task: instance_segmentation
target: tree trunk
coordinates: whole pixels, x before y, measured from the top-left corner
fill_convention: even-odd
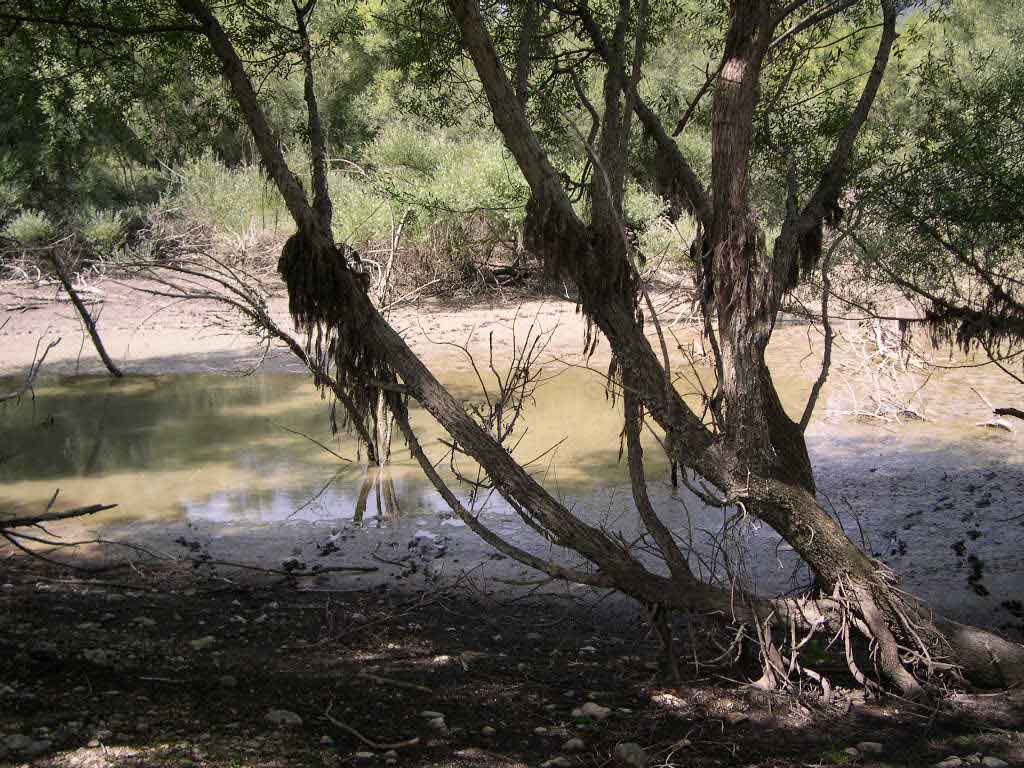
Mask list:
[[[665,431],[670,454],[724,493],[721,504],[742,505],[774,527],[814,569],[823,588],[834,595],[810,602],[778,601],[762,607],[806,625],[809,614],[838,616],[878,643],[880,668],[900,690],[914,694],[919,686],[901,663],[899,642],[921,655],[938,651],[967,670],[1010,682],[1024,679],[1024,648],[984,633],[934,621],[918,604],[894,592],[876,564],[859,551],[813,497],[814,484],[802,434],[783,411],[763,358],[778,307],[778,252],[772,265],[746,200],[746,174],[759,66],[772,32],[750,21],[768,5],[754,0],[732,0],[733,19],[722,76],[728,82],[715,109],[714,218],[707,223],[706,284],[713,293],[723,344],[724,425],[714,434],[666,383],[667,375],[644,334],[630,292],[621,289],[635,279],[620,243],[603,244],[577,217],[530,126],[472,0],[451,0],[451,5],[484,86],[496,121],[533,192],[530,209],[538,242],[554,254],[564,275],[577,281],[584,311],[609,341],[620,370],[627,370],[639,403],[630,400],[631,415],[642,405]],[[326,326],[354,366],[367,355],[390,377],[385,382],[359,381],[360,368],[346,369],[339,383],[356,387],[386,386],[390,407],[418,462],[452,509],[477,533],[500,550],[554,576],[602,586],[612,585],[646,603],[734,616],[730,594],[692,578],[678,559],[671,578],[649,571],[620,540],[580,520],[548,493],[435,378],[370,302],[364,285],[345,260],[284,161],[231,42],[202,0],[178,0],[203,26],[252,131],[258,147],[300,229],[293,261],[286,270],[293,313],[307,328]],[[556,543],[573,548],[594,565],[598,572],[566,568],[527,554],[494,534],[460,504],[420,449],[406,417],[404,397],[412,397],[487,471],[495,487],[526,520]],[[631,476],[643,484],[636,430],[631,427]],[[607,222],[599,230],[612,239],[620,229]],[[645,515],[652,513],[642,494],[637,495]],[[295,294],[293,281],[311,295]],[[887,30],[894,29],[894,14],[889,14]]]

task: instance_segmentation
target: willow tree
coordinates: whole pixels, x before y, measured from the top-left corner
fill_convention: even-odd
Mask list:
[[[673,23],[676,6],[656,0],[593,4],[588,0],[528,0],[481,7],[473,0],[426,7],[436,59],[467,53],[494,123],[531,190],[525,225],[527,244],[557,276],[574,284],[592,335],[606,338],[624,397],[624,435],[634,498],[641,519],[663,560],[664,569],[647,565],[618,537],[577,517],[516,461],[491,415],[471,412],[444,388],[371,302],[358,254],[333,239],[323,137],[319,122],[311,26],[315,1],[290,9],[291,23],[275,4],[235,4],[216,10],[204,0],[178,0],[175,6],[125,0],[100,4],[34,3],[30,12],[3,11],[23,34],[46,34],[51,27],[90,28],[103,37],[164,34],[205,38],[297,228],[280,258],[295,323],[308,334],[311,353],[356,405],[368,409],[382,391],[411,450],[440,494],[470,528],[499,550],[556,578],[617,589],[652,608],[698,612],[758,627],[770,680],[800,668],[797,644],[774,646],[769,625],[843,633],[850,667],[861,677],[852,648],[857,634],[870,642],[877,669],[886,684],[914,696],[931,675],[960,673],[975,681],[1004,686],[1024,679],[1024,649],[992,634],[935,618],[924,605],[896,588],[894,575],[857,548],[818,502],[802,428],[782,407],[764,356],[784,297],[817,262],[828,225],[837,220],[856,142],[890,64],[900,9],[894,0],[735,0],[718,5],[720,64],[699,93],[710,98],[710,171],[702,179],[643,94],[644,64],[653,46],[687,34],[686,24]],[[657,185],[675,211],[688,211],[699,229],[693,248],[718,381],[705,413],[695,412],[673,387],[668,357],[653,349],[644,331],[645,311],[634,243],[626,225],[623,203],[626,181],[634,172],[630,141],[639,132],[656,147]],[[705,504],[743,509],[772,526],[801,555],[817,576],[816,592],[797,599],[742,599],[696,577],[672,533],[673,520],[660,517],[649,501],[640,438],[642,418],[661,429],[666,450]],[[765,87],[772,70],[772,103],[798,75],[810,52],[828,43],[837,19],[845,19],[876,42],[870,70],[830,138],[819,168],[800,167],[805,148],[782,139],[775,144],[784,172],[779,235],[768,242],[765,219],[752,203],[752,158],[765,113]],[[407,419],[408,402],[415,401],[447,431],[457,449],[475,460],[511,507],[549,540],[578,552],[589,565],[575,568],[537,557],[499,536],[461,502],[424,453]],[[251,28],[267,21],[304,73],[312,161],[311,195],[289,167],[268,122],[242,56],[260,43]],[[570,179],[553,162],[541,138],[558,134],[582,140],[592,171],[583,181]],[[544,105],[555,81],[571,85],[581,112],[595,120],[588,136]],[[581,60],[600,84],[600,109],[593,104],[579,71]],[[569,194],[585,184],[587,217],[578,213]]]

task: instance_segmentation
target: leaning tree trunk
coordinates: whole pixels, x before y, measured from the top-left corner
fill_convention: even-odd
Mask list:
[[[742,22],[763,3],[738,0],[729,42],[740,61],[726,61],[722,76],[738,86],[717,109],[714,222],[704,221],[715,301],[725,348],[723,358],[724,423],[715,435],[678,395],[646,338],[629,288],[636,278],[617,244],[605,249],[578,217],[528,122],[473,0],[451,0],[451,5],[490,102],[496,123],[534,193],[529,207],[534,240],[548,250],[562,274],[578,283],[584,312],[609,341],[619,366],[628,370],[638,402],[665,431],[671,455],[722,492],[721,504],[742,505],[774,527],[814,569],[822,585],[834,598],[816,601],[817,608],[832,610],[839,604],[848,641],[850,625],[879,644],[881,669],[902,690],[914,693],[918,684],[901,664],[898,642],[923,655],[937,649],[969,671],[998,669],[1006,682],[1024,679],[1024,649],[986,633],[938,623],[911,600],[903,600],[817,503],[804,442],[781,407],[763,358],[778,306],[777,281],[763,275],[767,257],[745,198],[750,126],[757,88],[758,50],[765,50],[772,32]],[[497,548],[556,577],[620,589],[647,603],[714,613],[730,610],[732,595],[695,579],[679,562],[671,578],[650,571],[608,532],[581,521],[547,492],[435,378],[369,301],[365,281],[312,207],[281,154],[242,65],[222,27],[202,0],[177,0],[200,23],[219,59],[265,162],[299,228],[280,261],[294,318],[332,352],[338,384],[351,391],[356,403],[373,404],[382,389],[419,463],[445,499],[472,529]],[[529,555],[499,537],[465,509],[437,475],[409,430],[405,399],[417,400],[488,473],[496,488],[525,519],[554,542],[573,548],[593,564],[597,572],[569,568]],[[805,602],[775,601],[778,612],[808,622]],[[633,92],[635,108],[646,124],[651,114]],[[894,12],[887,17],[887,31],[894,33]],[[607,225],[603,233],[613,238],[619,229]],[[738,149],[719,152],[719,143]],[[991,663],[997,653],[1002,667]]]

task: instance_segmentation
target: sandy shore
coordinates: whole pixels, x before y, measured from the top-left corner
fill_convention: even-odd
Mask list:
[[[149,295],[143,291],[154,286],[143,281],[124,282],[107,280],[90,285],[93,291],[82,295],[95,301],[90,306],[98,321],[99,332],[112,358],[128,373],[223,372],[249,369],[262,358],[259,340],[247,332],[242,317],[209,301],[183,301]],[[400,331],[417,354],[443,368],[468,366],[465,354],[455,346],[469,344],[474,353],[486,357],[489,337],[493,332],[496,352],[512,343],[513,328],[521,338],[533,321],[540,331],[552,333],[547,352],[552,357],[570,359],[581,354],[586,324],[574,303],[557,297],[520,301],[489,300],[472,303],[427,299],[396,309],[391,316],[392,325]],[[7,286],[0,289],[0,367],[0,376],[22,375],[49,341],[59,339],[59,344],[48,353],[43,375],[65,375],[103,373],[102,365],[73,307],[56,287]],[[276,346],[261,364],[269,372],[300,371],[302,367],[284,346]],[[270,313],[283,329],[292,329],[283,288],[269,302]]]

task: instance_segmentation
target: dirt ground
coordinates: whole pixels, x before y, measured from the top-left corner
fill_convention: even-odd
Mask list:
[[[258,341],[247,333],[239,315],[225,311],[214,302],[177,300],[149,295],[144,291],[161,287],[139,279],[129,282],[107,279],[83,286],[82,296],[98,316],[97,326],[110,356],[128,373],[154,374],[180,372],[244,370],[261,361],[264,372],[300,370],[299,362],[281,346],[264,359]],[[415,351],[438,367],[468,368],[467,356],[452,344],[467,344],[481,360],[486,358],[490,332],[495,332],[495,348],[511,343],[513,325],[521,336],[534,321],[538,329],[553,332],[546,351],[553,357],[575,358],[582,351],[585,322],[573,303],[560,296],[516,298],[493,295],[477,302],[427,299],[398,306],[389,318]],[[103,373],[102,363],[83,331],[79,317],[58,286],[5,283],[0,285],[0,376],[22,374],[51,340],[61,340],[47,355],[45,373],[61,375]],[[284,288],[280,283],[268,303],[269,312],[282,329],[292,331]],[[678,310],[676,297],[665,293],[660,302],[666,313]]]
[[[41,564],[8,559],[0,573],[0,764],[48,766],[494,766],[622,766],[627,742],[642,747],[650,766],[791,768],[828,765],[929,766],[956,755],[966,764],[995,759],[1018,766],[1024,758],[1024,734],[1009,722],[904,705],[898,701],[874,702],[845,690],[831,707],[812,695],[768,695],[742,683],[754,669],[696,667],[689,659],[695,649],[684,643],[680,653],[685,681],[671,686],[659,670],[657,646],[638,623],[622,617],[616,620],[550,596],[500,601],[459,584],[415,594],[396,590],[318,591],[315,585],[266,580],[243,582],[222,575],[176,570],[121,573],[103,580],[71,576]],[[999,707],[1013,721],[1013,710]]]

